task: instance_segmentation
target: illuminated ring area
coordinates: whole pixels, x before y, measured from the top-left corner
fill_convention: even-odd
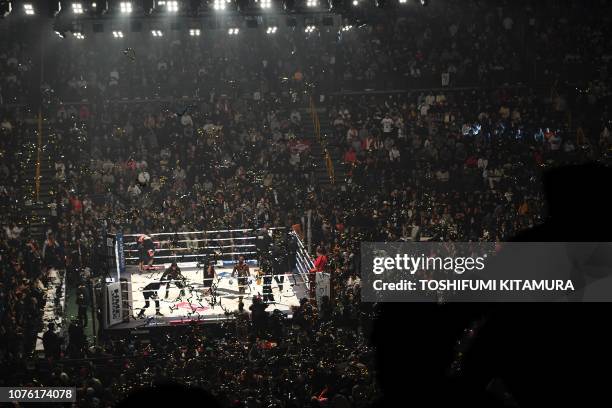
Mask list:
[[[106,321],[107,327],[118,328],[179,324],[193,321],[202,322],[214,322],[233,318],[233,313],[239,309],[239,302],[248,311],[255,298],[268,304],[267,311],[272,312],[276,310],[290,316],[293,308],[299,306],[301,298],[312,299],[315,295],[310,289],[310,270],[313,266],[313,261],[298,236],[292,231],[286,238],[295,240],[294,253],[288,255],[280,270],[263,272],[260,267],[258,252],[258,244],[266,233],[272,236],[288,233],[282,228],[270,228],[267,232],[245,229],[153,233],[145,236],[151,240],[155,247],[152,265],[141,265],[139,241],[143,234],[108,235],[115,243],[115,260],[109,269],[107,308],[116,312],[107,312]],[[249,269],[248,277],[239,277],[231,273],[240,256],[244,257]],[[180,277],[173,279],[164,278],[164,273],[175,261],[181,272]],[[215,277],[205,277],[205,271],[210,265],[214,265]],[[264,285],[269,281],[273,300],[266,296]],[[112,289],[116,297],[120,296],[120,301],[113,302]],[[321,278],[317,276],[317,284]]]

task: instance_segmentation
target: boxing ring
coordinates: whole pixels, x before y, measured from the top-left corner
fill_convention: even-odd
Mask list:
[[[329,274],[316,274],[316,293],[310,290],[312,259],[298,235],[283,228],[270,228],[266,230],[240,229],[179,232],[161,232],[147,235],[154,247],[151,267],[141,264],[143,234],[107,234],[108,258],[109,269],[104,294],[105,307],[103,313],[104,327],[119,329],[183,324],[192,322],[211,323],[233,319],[241,301],[247,312],[254,301],[262,301],[267,304],[266,312],[277,310],[290,317],[302,298],[318,300],[325,295],[329,296]],[[249,269],[248,276],[242,279],[232,275],[233,267],[242,256]],[[174,261],[180,271],[180,276],[175,278],[164,278],[164,274]],[[205,273],[212,264],[214,268],[214,277]],[[270,287],[266,293],[266,282]]]

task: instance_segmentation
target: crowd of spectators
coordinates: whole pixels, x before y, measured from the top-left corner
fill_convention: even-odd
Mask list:
[[[362,407],[378,395],[372,352],[367,341],[375,309],[359,301],[359,242],[413,240],[502,241],[541,222],[545,214],[540,178],[543,170],[559,164],[603,159],[611,151],[610,122],[609,44],[604,41],[610,26],[586,16],[581,5],[542,11],[542,5],[487,8],[474,1],[420,9],[424,15],[399,15],[389,24],[356,26],[339,34],[322,28],[309,36],[296,29],[273,36],[263,34],[228,37],[225,32],[212,32],[205,42],[195,38],[168,38],[169,43],[139,45],[91,38],[92,43],[58,44],[42,91],[49,124],[46,149],[53,155],[56,188],[49,228],[55,233],[46,243],[47,260],[23,224],[22,170],[10,157],[23,150],[21,135],[34,130],[12,115],[0,116],[0,205],[4,214],[0,239],[0,358],[14,367],[21,384],[78,385],[80,406],[109,406],[139,387],[171,379],[210,390],[227,406],[303,406]],[[289,320],[277,315],[260,318],[242,310],[213,337],[196,326],[152,341],[104,338],[98,347],[87,347],[80,331],[69,341],[64,357],[55,346],[36,376],[23,374],[21,365],[38,332],[47,268],[65,261],[71,274],[88,266],[97,274],[101,267],[96,249],[102,225],[128,233],[141,233],[299,225],[306,233],[308,213],[311,219],[310,244],[327,248],[335,295],[317,308],[304,301]],[[334,185],[321,185],[315,174],[323,159],[312,153],[317,140],[310,132],[306,95],[322,94],[323,132],[343,177]],[[25,75],[32,67],[17,44],[0,54],[0,103],[20,102]],[[341,90],[426,88],[479,84],[471,89],[329,95]],[[169,101],[143,101],[153,97],[183,97]]]
[[[600,122],[598,130],[586,135],[582,128],[571,130],[567,125],[567,110],[557,110],[554,101],[522,89],[487,92],[445,92],[377,97],[339,97],[330,112],[329,122],[333,129],[329,144],[340,146],[348,183],[336,206],[327,209],[326,219],[354,219],[354,224],[378,233],[378,240],[413,239],[418,236],[457,240],[503,240],[539,223],[545,212],[540,176],[546,168],[569,162],[584,162],[602,157],[610,150],[609,124]]]
[[[0,35],[0,105],[21,104],[26,102],[31,90],[30,82],[34,67],[32,60],[32,50],[27,48],[27,43],[11,40],[10,36]]]
[[[346,306],[343,310],[330,307],[329,299],[317,310],[305,301],[295,310],[293,318],[288,320],[280,313],[274,313],[263,321],[251,320],[247,311],[235,311],[235,319],[214,331],[208,326],[194,325],[174,331],[153,334],[151,338],[117,338],[105,341],[102,345],[83,349],[74,356],[88,356],[86,360],[58,360],[56,364],[38,364],[34,380],[29,375],[24,378],[24,383],[54,385],[73,384],[77,386],[77,406],[91,407],[112,406],[139,388],[174,382],[209,390],[223,406],[240,407],[301,407],[305,406],[364,407],[380,397],[375,376],[374,351],[368,344],[368,325],[361,324],[362,311],[353,307],[354,301],[343,296],[339,297]]]
[[[211,90],[234,95],[288,91],[305,88],[315,92],[382,90],[452,86],[490,86],[526,84],[539,87],[549,86],[570,87],[594,98],[609,94],[608,75],[612,51],[606,40],[610,25],[600,18],[611,6],[605,2],[599,2],[600,13],[593,14],[590,5],[573,2],[562,5],[554,1],[536,2],[503,2],[487,7],[475,1],[437,2],[425,8],[409,7],[395,11],[365,8],[361,16],[358,7],[354,11],[357,21],[345,20],[350,29],[321,26],[312,33],[305,33],[301,27],[283,27],[272,36],[261,29],[246,29],[236,36],[229,36],[225,30],[207,30],[204,39],[169,32],[164,39],[149,38],[145,44],[137,37],[114,42],[98,36],[68,46],[58,40],[54,47],[57,60],[53,66],[63,75],[51,76],[47,82],[67,101],[144,97],[206,97]]]
[[[70,243],[81,239],[90,243],[99,231],[101,220],[106,220],[110,229],[120,229],[126,233],[171,232],[242,227],[251,228],[267,225],[288,226],[301,221],[304,198],[311,187],[313,162],[310,153],[311,140],[303,134],[301,113],[276,102],[232,100],[222,95],[210,101],[181,105],[138,104],[104,105],[102,109],[82,115],[75,119],[62,105],[57,113],[57,124],[53,135],[54,143],[64,149],[65,155],[55,164],[60,193],[55,204],[57,211],[57,228],[65,233]],[[67,143],[71,140],[81,140],[79,144]]]
[[[23,215],[21,193],[22,174],[19,162],[11,159],[23,135],[24,127],[11,113],[3,111],[0,126],[0,211],[2,215],[2,231],[0,231],[0,335],[1,339],[0,352],[0,363],[8,359],[24,357],[32,346],[33,338],[37,332],[37,319],[41,297],[41,267],[38,246],[35,242],[27,240],[23,224],[19,218]]]

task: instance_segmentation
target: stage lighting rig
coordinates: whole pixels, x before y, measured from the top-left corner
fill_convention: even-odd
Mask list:
[[[167,1],[166,6],[167,12],[172,13],[176,13],[180,10],[179,9],[178,1],[172,0],[171,1]]]
[[[75,14],[79,15],[84,13],[84,11],[82,3],[78,2],[75,2],[71,4],[71,6],[73,14]]]
[[[255,0],[255,3],[258,4],[259,8],[264,10],[268,10],[272,8],[272,0]]]
[[[34,5],[31,3],[24,3],[23,6],[24,13],[27,15],[34,15],[35,13]]]
[[[121,14],[131,14],[133,10],[133,6],[131,1],[121,1],[119,4],[119,9]]]
[[[213,3],[213,9],[216,11],[222,11],[226,9],[228,1],[226,0],[214,0]]]
[[[167,13],[171,14],[178,13],[179,9],[179,5],[178,1],[174,0],[157,0],[154,8],[158,9],[162,9]]]

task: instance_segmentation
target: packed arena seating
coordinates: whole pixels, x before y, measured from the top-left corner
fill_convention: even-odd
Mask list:
[[[55,200],[48,226],[58,245],[31,240],[26,216],[23,170],[11,157],[32,153],[24,135],[37,130],[31,108],[23,105],[0,110],[0,206],[3,215],[0,236],[0,360],[23,385],[79,384],[78,406],[111,406],[140,386],[172,380],[210,390],[226,406],[306,406],[361,407],[380,399],[369,333],[377,308],[359,301],[359,242],[408,240],[501,241],[541,222],[546,214],[540,181],[543,170],[565,163],[607,159],[611,148],[610,96],[608,24],[588,16],[588,8],[577,3],[563,8],[540,4],[487,8],[474,1],[425,7],[422,15],[394,18],[391,23],[355,25],[352,30],[308,36],[294,30],[270,39],[265,34],[233,38],[213,32],[207,42],[180,40],[137,48],[133,61],[112,43],[98,39],[96,45],[55,43],[43,92],[47,122],[48,151],[55,161]],[[305,301],[289,319],[236,310],[236,322],[212,336],[195,326],[182,333],[168,333],[149,343],[132,340],[103,339],[102,345],[88,347],[77,324],[60,355],[49,353],[35,376],[25,365],[41,326],[42,295],[49,267],[65,267],[76,281],[85,267],[97,272],[101,267],[95,251],[102,223],[128,233],[170,232],[239,227],[305,225],[308,212],[312,216],[311,243],[328,249],[335,296],[317,309]],[[27,100],[28,44],[3,47],[0,56],[0,105],[23,104]],[[340,178],[333,186],[320,183],[315,174],[323,159],[313,152],[318,142],[312,133],[307,102],[312,95],[323,113],[322,132]]]
[[[0,41],[0,105],[18,104],[26,102],[31,90],[29,82],[33,74],[33,64],[32,60],[34,56],[28,47],[28,43],[13,41],[7,36],[1,36]]]

